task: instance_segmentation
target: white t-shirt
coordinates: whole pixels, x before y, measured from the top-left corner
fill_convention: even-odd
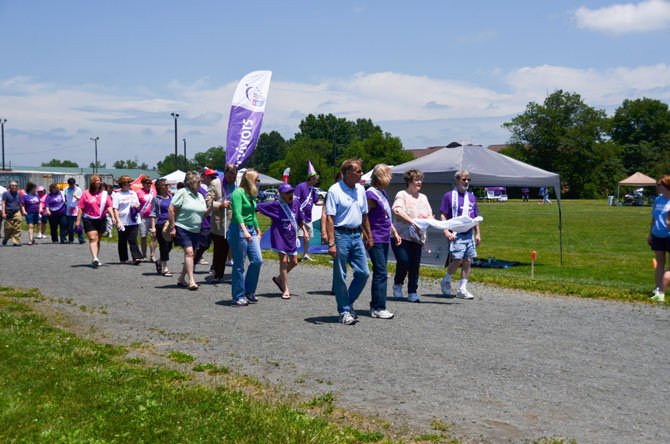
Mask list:
[[[131,207],[139,205],[139,199],[136,193],[132,189],[127,191],[118,191],[113,193],[112,200],[113,208],[118,210],[120,223],[124,226],[137,225],[139,224],[139,207],[136,217],[131,220],[130,215]]]
[[[77,214],[78,202],[82,195],[82,189],[75,185],[76,186],[72,189],[68,187],[63,190],[66,200],[67,216],[76,216]]]

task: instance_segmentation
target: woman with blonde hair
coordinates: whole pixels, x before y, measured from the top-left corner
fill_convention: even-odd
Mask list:
[[[232,211],[232,220],[229,227],[228,238],[233,258],[232,283],[232,299],[233,305],[242,306],[258,302],[255,295],[262,263],[262,258],[259,239],[261,235],[256,214],[256,197],[258,193],[257,185],[260,181],[258,172],[249,168],[242,177],[240,186],[231,193]],[[245,274],[245,256],[249,259],[248,269]]]
[[[199,246],[201,223],[207,209],[205,200],[198,190],[200,186],[200,175],[195,171],[190,171],[186,174],[184,182],[185,186],[176,192],[168,208],[168,216],[170,232],[176,244],[181,246],[184,252],[184,261],[181,273],[178,280],[178,285],[192,290],[197,290],[198,286],[194,278],[194,255]],[[188,277],[188,282],[184,281]]]
[[[99,175],[92,175],[90,179],[89,188],[82,195],[77,204],[76,228],[75,231],[82,232],[82,219],[83,221],[83,231],[86,232],[89,242],[89,249],[93,259],[91,267],[96,268],[103,264],[98,259],[100,248],[100,235],[105,232],[106,222],[106,215],[109,214],[114,224],[115,222],[114,216],[112,210],[112,200],[107,190],[102,188],[102,181]]]
[[[370,310],[372,318],[389,319],[394,317],[393,313],[386,308],[387,295],[387,265],[389,245],[393,236],[393,245],[397,247],[401,242],[401,238],[392,223],[392,212],[385,189],[390,183],[392,177],[391,168],[385,164],[377,164],[372,171],[371,185],[366,192],[368,207],[368,219],[373,242],[372,246],[368,251],[372,264],[372,277]]]

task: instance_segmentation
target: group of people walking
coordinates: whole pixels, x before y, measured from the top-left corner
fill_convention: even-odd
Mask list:
[[[45,198],[39,199],[40,190],[29,184],[22,196],[18,196],[16,181],[2,197],[2,215],[5,220],[5,245],[10,238],[16,244],[20,244],[20,224],[24,215],[29,228],[29,246],[33,243],[34,213],[44,213],[52,228],[52,241],[73,242],[75,234],[82,244],[87,236],[92,268],[100,267],[101,237],[114,225],[118,231],[118,261],[138,265],[147,259],[155,264],[157,273],[167,277],[173,276],[168,267],[172,245],[181,246],[184,257],[177,284],[192,291],[199,289],[194,274],[195,265],[201,260],[203,252],[213,243],[213,255],[208,280],[215,284],[223,279],[226,265],[232,263],[232,305],[245,306],[258,302],[256,291],[263,262],[260,245],[261,232],[256,213],[266,215],[271,221],[270,232],[271,248],[278,253],[279,273],[271,278],[284,299],[290,299],[289,274],[298,264],[298,254],[302,252],[302,260],[309,261],[309,242],[312,235],[312,206],[322,204],[325,224],[322,228],[322,241],[328,245],[328,252],[333,258],[333,276],[332,287],[341,323],[349,325],[358,321],[354,305],[369,278],[368,253],[372,263],[372,291],[370,310],[372,318],[391,319],[395,315],[387,309],[387,264],[389,249],[393,250],[397,263],[393,284],[393,297],[404,299],[403,287],[406,279],[408,301],[422,302],[418,291],[419,268],[426,232],[415,223],[417,219],[433,219],[434,215],[426,196],[420,192],[423,176],[420,171],[410,170],[404,176],[406,187],[390,202],[386,190],[391,180],[391,168],[381,163],[374,168],[370,188],[366,191],[361,184],[362,164],[359,159],[349,159],[342,164],[338,179],[329,189],[324,203],[319,203],[315,187],[319,178],[310,162],[307,179],[296,187],[286,183],[280,186],[278,200],[270,202],[257,203],[259,172],[248,168],[237,185],[237,167],[232,164],[226,166],[222,174],[208,167],[201,172],[189,171],[176,193],[171,194],[164,178],[153,183],[149,177],[142,178],[142,189],[131,190],[132,177],[122,175],[118,180],[119,189],[113,192],[106,187],[98,175],[91,176],[88,188],[82,192],[71,179],[63,192],[54,183]],[[457,298],[473,299],[466,286],[471,263],[481,238],[478,225],[472,231],[456,234],[446,229],[445,235],[451,242],[451,253],[454,258],[442,283],[443,294],[451,296],[451,276],[460,265],[463,269]],[[457,174],[455,192],[445,194],[441,210],[442,220],[465,214],[473,218],[479,214],[474,194],[468,191],[469,173],[462,171]],[[353,281],[346,286],[347,265],[353,269]]]

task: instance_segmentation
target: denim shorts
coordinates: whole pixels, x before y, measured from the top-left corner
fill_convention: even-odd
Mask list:
[[[37,224],[38,220],[39,213],[35,212],[36,213],[27,213],[26,217],[25,215],[26,223],[30,225],[34,225]]]
[[[476,251],[474,238],[472,233],[463,234],[458,232],[456,235],[456,239],[450,243],[449,250],[452,257],[457,260],[467,259],[477,257],[477,251]]]
[[[176,236],[175,243],[183,248],[191,247],[193,250],[197,250],[199,246],[200,242],[200,232],[191,232],[184,229],[176,225]]]

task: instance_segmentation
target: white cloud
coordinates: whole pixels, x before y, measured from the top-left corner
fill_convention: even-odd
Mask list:
[[[670,28],[670,1],[664,0],[647,0],[640,3],[632,3],[616,4],[596,9],[590,9],[586,7],[581,7],[575,12],[574,16],[578,26],[586,29],[613,34],[642,33],[666,29]]]
[[[288,139],[297,131],[299,122],[307,114],[331,113],[351,119],[369,118],[403,140],[405,146],[414,148],[448,143],[453,140],[469,139],[482,144],[504,143],[509,135],[499,125],[524,110],[529,101],[541,102],[556,89],[579,93],[591,106],[611,110],[627,98],[650,97],[670,102],[670,64],[635,67],[616,67],[604,70],[545,65],[520,68],[510,72],[495,71],[491,73],[503,86],[497,89],[471,83],[391,72],[359,73],[346,78],[325,79],[310,83],[275,81],[271,84],[263,131],[277,130]],[[58,156],[85,164],[92,162],[89,136],[99,136],[99,159],[110,164],[116,160],[137,157],[152,165],[174,150],[174,121],[169,113],[179,112],[179,139],[187,137],[189,152],[203,151],[212,146],[224,145],[229,107],[237,82],[215,85],[203,80],[186,86],[173,81],[166,93],[151,93],[142,87],[131,93],[90,85],[62,87],[25,78],[0,79],[0,109],[11,110],[5,130],[9,157],[16,164],[35,164]]]

